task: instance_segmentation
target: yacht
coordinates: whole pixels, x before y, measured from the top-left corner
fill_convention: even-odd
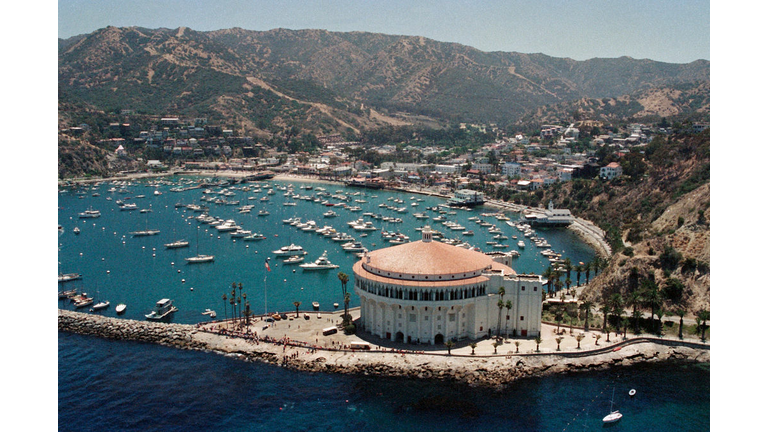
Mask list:
[[[184,240],[178,240],[173,242],[165,244],[164,245],[166,248],[171,249],[187,247],[189,246],[189,242]]]
[[[343,245],[342,244],[342,249],[349,252],[359,252],[365,250],[365,247],[359,242],[349,242]]]
[[[250,230],[237,229],[237,230],[230,233],[231,238],[243,238],[253,234]]]
[[[89,209],[81,213],[79,213],[79,218],[93,218],[100,217],[101,215],[100,211],[96,210]]]
[[[336,217],[339,215],[332,210],[330,210],[324,213],[323,214],[324,217]]]
[[[267,238],[263,235],[264,234],[259,233],[254,233],[243,238],[244,241],[252,241],[263,240]]]
[[[144,236],[150,236],[155,235],[160,233],[160,230],[141,230],[143,231],[138,231],[130,232],[131,235],[135,237]]]
[[[258,212],[258,216],[265,216],[269,215],[269,212],[266,210],[261,210]]]
[[[302,269],[307,270],[325,270],[334,269],[339,267],[339,265],[333,264],[328,260],[327,255],[327,251],[324,251],[323,255],[322,255],[316,260],[312,263],[302,264],[299,265]]]
[[[304,261],[304,255],[293,255],[287,259],[283,260],[283,263],[288,265],[292,264],[296,264],[300,263]]]
[[[524,248],[525,247],[525,243],[521,240],[519,242],[518,240],[517,246],[521,248]]]
[[[155,309],[145,316],[148,320],[155,321],[160,321],[171,317],[173,313],[178,310],[173,304],[172,300],[168,299],[160,299],[156,304]]]
[[[191,264],[199,263],[203,263],[210,262],[214,261],[214,255],[206,255],[198,254],[197,256],[185,258],[186,261]]]
[[[353,225],[352,228],[358,231],[374,231],[378,230],[373,224],[373,223],[369,221],[365,221],[363,224]]]
[[[350,235],[346,233],[339,233],[332,237],[331,240],[337,242],[348,242],[356,240]]]
[[[288,246],[284,246],[279,249],[271,252],[278,256],[306,255],[307,253],[302,246],[292,244]]]
[[[58,277],[58,282],[66,282],[76,280],[82,278],[81,274],[77,273],[69,273],[67,274],[59,274]]]

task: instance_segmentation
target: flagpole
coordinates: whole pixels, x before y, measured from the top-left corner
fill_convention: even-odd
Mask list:
[[[265,261],[265,266],[264,287],[265,309],[265,317],[266,319],[268,313],[267,306],[267,275],[271,270],[269,266],[269,256]]]

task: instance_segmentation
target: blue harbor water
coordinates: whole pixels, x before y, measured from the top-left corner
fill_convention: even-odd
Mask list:
[[[450,430],[593,430],[602,427],[601,419],[610,409],[611,392],[615,389],[614,403],[625,416],[612,430],[707,430],[709,426],[709,366],[659,365],[521,381],[502,391],[471,389],[462,386],[381,378],[299,373],[269,365],[248,363],[213,354],[59,333],[59,430],[214,430],[219,431],[302,430]],[[160,298],[171,298],[179,309],[173,322],[194,323],[210,319],[201,313],[207,308],[215,310],[221,319],[229,312],[221,296],[230,293],[232,283],[241,284],[255,313],[295,310],[293,301],[300,301],[304,311],[316,300],[322,310],[334,310],[333,303],[343,303],[337,272],[350,273],[357,256],[340,248],[341,244],[283,223],[284,218],[299,217],[351,234],[371,250],[388,246],[380,230],[399,231],[414,240],[421,238],[417,228],[427,223],[438,230],[489,251],[492,234],[468,218],[479,217],[498,226],[507,237],[508,249],[522,252],[512,266],[519,272],[543,272],[550,263],[527,238],[525,248],[519,249],[513,236],[523,239],[522,233],[491,216],[481,216],[496,211],[485,207],[443,215],[476,234],[467,237],[432,220],[439,213],[426,209],[445,202],[441,198],[379,190],[351,189],[336,184],[265,181],[258,192],[255,183],[228,188],[218,187],[173,192],[194,179],[170,177],[160,182],[135,182],[126,185],[106,184],[59,191],[59,273],[82,273],[82,279],[58,285],[58,289],[76,288],[112,305],[101,314],[116,317],[114,306],[121,302],[128,306],[122,318],[142,320]],[[591,261],[595,253],[567,229],[537,232],[557,251],[574,263]],[[340,266],[337,270],[308,272],[283,263],[271,251],[293,243],[303,246],[309,263],[326,251],[331,262]],[[181,205],[193,204],[209,206],[209,215],[234,220],[244,229],[262,233],[266,239],[247,242],[192,219],[200,213]],[[349,195],[348,206],[360,206],[358,212],[292,196],[315,196],[324,189],[330,195]],[[346,223],[361,217],[378,227],[364,238]],[[185,259],[198,253],[215,255],[213,263],[187,264]],[[191,243],[188,248],[166,249],[164,244],[183,238]],[[80,219],[78,214],[90,208],[102,212],[99,218]],[[362,215],[368,212],[403,220],[398,224]],[[116,202],[136,203],[138,210],[121,211]],[[158,235],[135,237],[130,232],[159,229]],[[200,200],[204,195],[227,200],[229,205]],[[322,214],[332,208],[340,216],[327,219]],[[253,204],[252,213],[240,213],[238,207]],[[412,215],[423,211],[430,219],[418,220]],[[288,197],[282,188],[293,184],[294,193]],[[639,390],[634,399],[626,396],[630,387]],[[59,307],[73,309],[69,301],[59,301]],[[336,198],[321,196],[324,201],[339,202]],[[258,216],[258,210],[267,210],[270,215]],[[359,305],[353,294],[350,307]],[[390,210],[381,204],[406,211]],[[270,271],[264,265],[269,257]]]

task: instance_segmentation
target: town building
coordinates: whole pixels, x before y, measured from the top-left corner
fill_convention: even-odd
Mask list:
[[[355,292],[361,299],[359,330],[396,342],[431,344],[440,345],[449,340],[477,339],[498,334],[526,337],[536,337],[541,333],[542,280],[539,275],[518,274],[509,265],[512,260],[500,254],[490,255],[432,240],[433,231],[427,226],[422,229],[422,240],[368,252],[353,267]],[[511,309],[506,309],[507,301],[511,301]],[[498,307],[500,299],[504,307]]]
[[[622,169],[620,164],[616,162],[612,162],[607,165],[600,168],[599,177],[603,179],[607,179],[608,180],[616,178],[622,175]]]

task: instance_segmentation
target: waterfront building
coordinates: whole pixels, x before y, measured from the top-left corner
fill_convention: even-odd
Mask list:
[[[490,255],[432,240],[433,231],[428,226],[422,229],[422,240],[368,252],[353,267],[355,292],[361,300],[359,330],[396,342],[442,344],[449,340],[477,339],[498,334],[525,337],[537,337],[541,332],[542,278],[538,275],[517,274],[509,265],[512,260],[502,254]],[[511,301],[511,309],[506,308],[507,301]],[[505,307],[498,306],[501,299]]]

